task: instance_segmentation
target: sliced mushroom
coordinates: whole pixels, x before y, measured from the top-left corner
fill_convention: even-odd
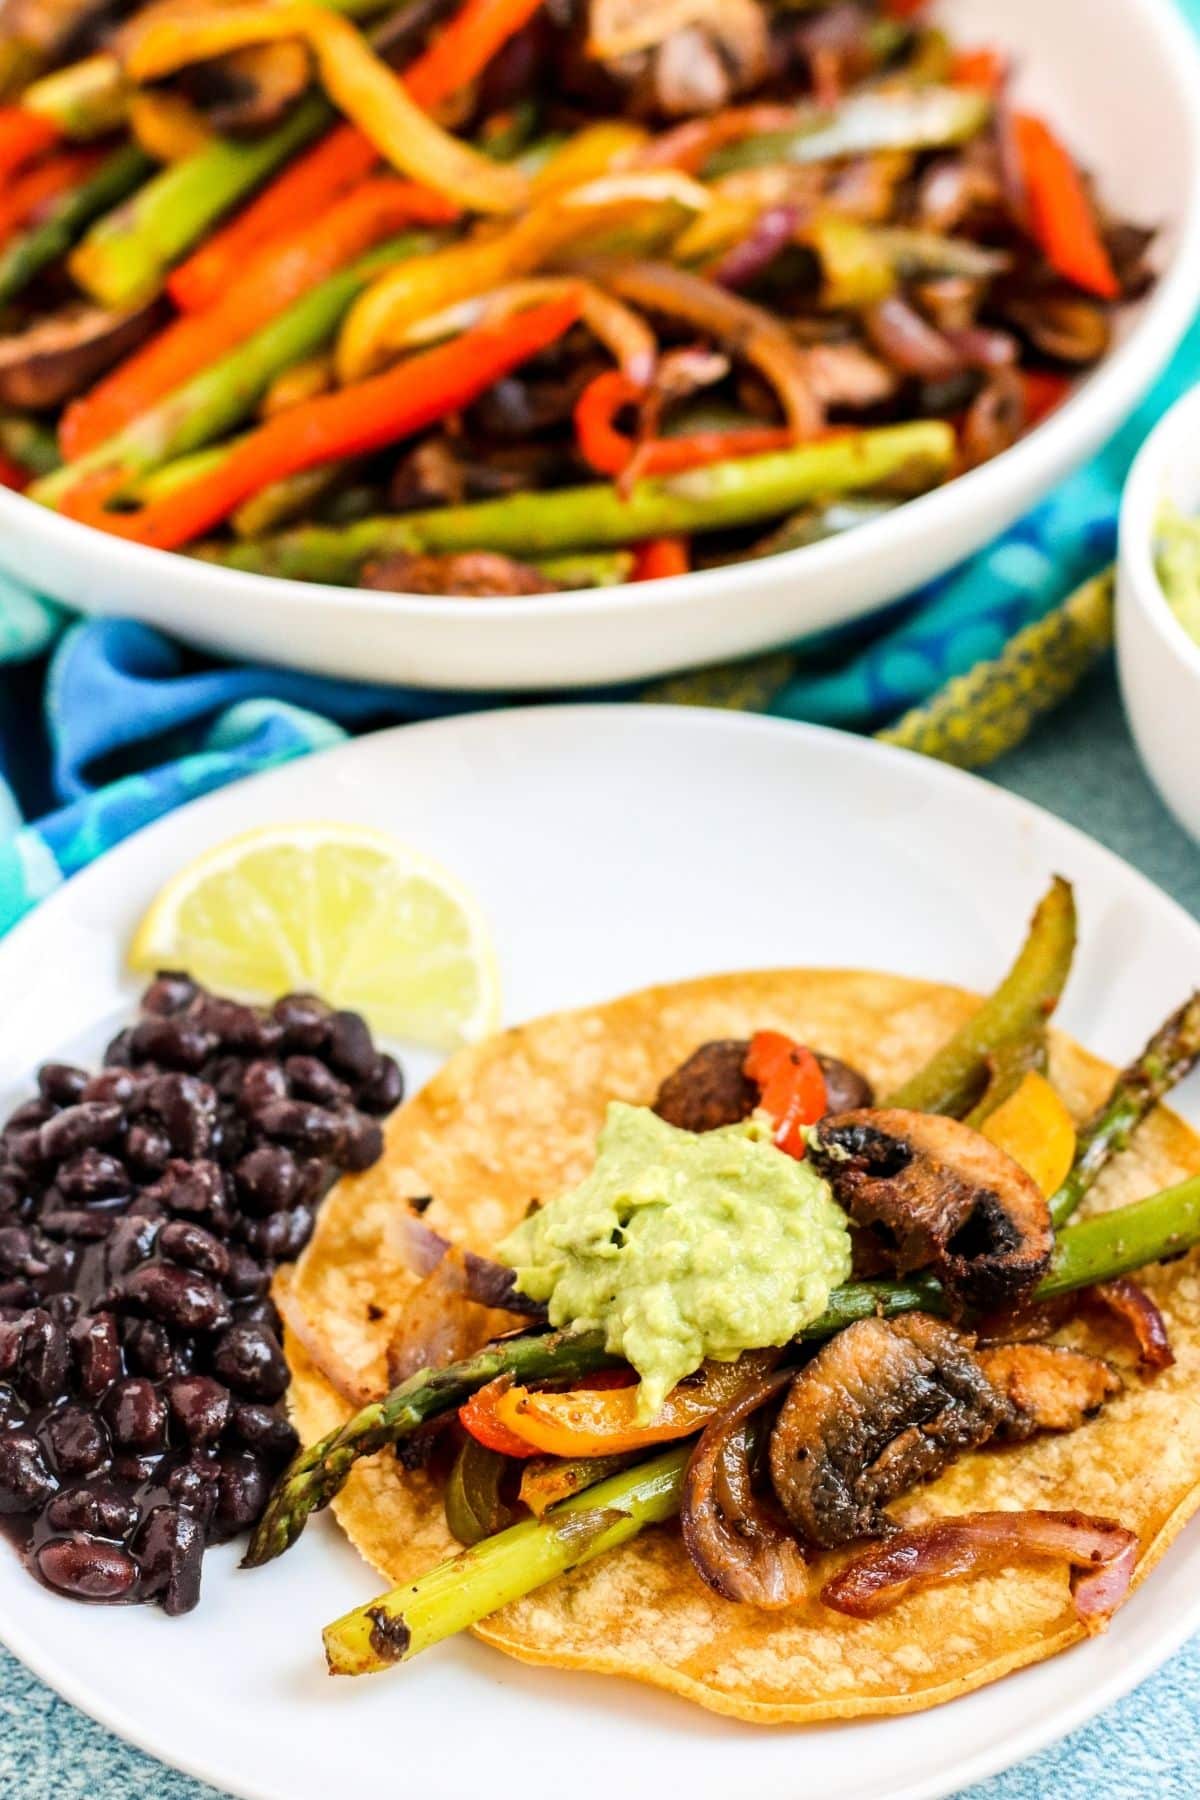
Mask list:
[[[313,74],[308,49],[298,40],[282,40],[275,43],[251,46],[191,67],[179,78],[181,88],[212,129],[221,133],[250,133],[269,129],[306,92]]]
[[[535,568],[496,552],[474,551],[442,555],[397,553],[366,565],[358,585],[386,592],[471,598],[516,597],[558,592],[557,585],[540,574]]]
[[[822,1120],[809,1142],[809,1156],[857,1225],[872,1227],[901,1274],[927,1266],[935,1269],[956,1305],[989,1308],[1013,1305],[1031,1290],[1049,1265],[1054,1235],[1045,1198],[1029,1175],[1011,1157],[969,1127],[953,1119],[901,1109],[858,1109]]]
[[[1010,1401],[991,1384],[963,1336],[942,1322],[921,1313],[898,1320],[867,1319],[850,1326],[822,1348],[794,1382],[776,1421],[770,1444],[771,1482],[788,1518],[805,1541],[825,1548],[887,1534],[898,1528],[883,1509],[893,1498],[936,1475],[960,1454],[984,1443],[1015,1417]]]
[[[157,303],[133,311],[113,312],[91,305],[73,306],[34,324],[20,334],[0,339],[0,405],[24,411],[37,411],[55,408],[86,389],[103,371],[130,352],[148,335],[159,315]]]
[[[637,111],[679,118],[714,112],[761,83],[768,69],[770,45],[766,13],[756,0],[592,0],[589,19],[588,56],[603,63],[609,75],[630,91],[631,103]]]
[[[701,1132],[735,1124],[750,1116],[758,1103],[759,1087],[744,1074],[744,1063],[749,1047],[749,1040],[731,1039],[706,1042],[661,1084],[652,1108],[659,1116],[680,1129]],[[869,1105],[872,1097],[869,1081],[856,1069],[837,1058],[814,1051],[825,1080],[827,1100],[831,1113]]]
[[[1112,326],[1108,315],[1098,303],[1071,295],[1057,295],[1052,293],[1028,298],[1013,298],[1004,304],[1005,313],[1023,332],[1033,346],[1044,355],[1072,365],[1089,366],[1102,358],[1109,348]]]

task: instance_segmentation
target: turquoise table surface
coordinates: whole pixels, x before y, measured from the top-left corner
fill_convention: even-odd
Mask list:
[[[1200,851],[1169,818],[1142,773],[1122,718],[1112,674],[1101,673],[1030,740],[991,771],[991,778],[1078,825],[1143,870],[1195,915],[1200,917]],[[1177,1800],[1194,1800],[1200,1789],[1200,1644],[1199,1637],[1127,1699],[1038,1757],[969,1791],[971,1800]],[[0,1800],[211,1800],[212,1790],[129,1748],[48,1690],[10,1657],[0,1651]]]

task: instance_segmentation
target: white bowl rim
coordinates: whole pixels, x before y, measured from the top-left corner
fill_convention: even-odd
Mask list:
[[[1195,461],[1198,487],[1200,491],[1200,450],[1193,448],[1196,434],[1200,432],[1200,381],[1176,400],[1146,438],[1130,470],[1121,502],[1119,530],[1118,559],[1124,590],[1137,605],[1171,652],[1200,681],[1200,645],[1186,630],[1168,600],[1154,563],[1155,521],[1165,495],[1168,472],[1182,460]]]
[[[989,495],[993,510],[1034,484],[1049,485],[1080,460],[1079,446],[1099,443],[1126,416],[1175,350],[1200,300],[1200,41],[1174,0],[1122,0],[1160,44],[1189,138],[1188,193],[1169,261],[1127,335],[1044,422],[997,458],[848,532],[765,559],[780,582],[802,571],[830,581],[883,537],[896,557],[939,528],[975,495]],[[644,605],[649,593],[668,590],[659,606],[673,614],[693,606],[699,593],[712,598],[731,596],[746,585],[748,564],[734,563],[647,582],[486,601],[488,621],[604,620]],[[192,561],[189,569],[212,577],[215,597],[269,595],[292,606],[320,612],[352,591],[357,609],[397,629],[407,620],[451,621],[466,618],[461,598],[386,592],[251,573]],[[69,519],[0,487],[0,529],[35,530],[48,550],[58,538],[84,548],[99,539],[114,577],[142,575],[169,582],[179,555],[132,543]]]

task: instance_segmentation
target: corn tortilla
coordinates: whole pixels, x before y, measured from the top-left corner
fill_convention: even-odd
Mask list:
[[[313,1241],[293,1273],[291,1300],[364,1383],[384,1388],[386,1344],[414,1284],[389,1223],[407,1199],[433,1194],[426,1220],[457,1242],[487,1252],[535,1199],[547,1200],[586,1173],[608,1100],[648,1103],[661,1080],[703,1041],[773,1027],[859,1066],[883,1092],[918,1066],[979,1005],[976,997],[946,986],[871,972],[786,970],[711,977],[642,991],[603,1006],[542,1018],[461,1052],[388,1123],[386,1156],[373,1170],[342,1182],[325,1203]],[[483,1640],[523,1661],[633,1677],[744,1721],[786,1723],[901,1713],[937,1705],[1068,1647],[1085,1636],[1071,1605],[1066,1566],[1040,1562],[914,1595],[875,1620],[850,1620],[821,1606],[815,1590],[846,1558],[834,1552],[819,1559],[813,1598],[785,1612],[764,1612],[720,1599],[695,1576],[674,1527],[658,1528],[495,1614],[476,1629]],[[1140,1535],[1137,1581],[1155,1565],[1200,1501],[1200,1261],[1195,1253],[1141,1277],[1166,1316],[1177,1363],[1147,1383],[1122,1337],[1076,1322],[1059,1337],[1108,1355],[1124,1376],[1126,1390],[1075,1433],[970,1455],[892,1509],[910,1522],[984,1508],[1074,1508],[1119,1519]],[[334,1508],[343,1530],[390,1585],[411,1579],[454,1550],[436,1485],[386,1453],[358,1464]],[[1100,1211],[1139,1198],[1200,1169],[1200,1139],[1176,1116],[1160,1107],[1098,1183],[1084,1211]],[[318,1438],[352,1411],[289,1334],[292,1414],[305,1442]],[[1113,1071],[1061,1034],[1053,1035],[1050,1076],[1075,1116],[1084,1117],[1105,1094]]]

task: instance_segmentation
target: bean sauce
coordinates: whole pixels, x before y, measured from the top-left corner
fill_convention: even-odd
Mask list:
[[[144,994],[138,1019],[112,1041],[98,1073],[53,1061],[38,1072],[36,1097],[19,1106],[0,1130],[0,1525],[35,1578],[58,1593],[90,1603],[155,1602],[171,1615],[190,1611],[199,1601],[202,1551],[255,1525],[274,1480],[298,1444],[282,1402],[289,1380],[279,1317],[269,1297],[271,1274],[307,1244],[321,1199],[342,1173],[368,1168],[383,1151],[379,1121],[403,1096],[403,1077],[394,1059],[378,1051],[362,1018],[299,993],[260,1009],[207,993],[182,972],[162,972]]]

